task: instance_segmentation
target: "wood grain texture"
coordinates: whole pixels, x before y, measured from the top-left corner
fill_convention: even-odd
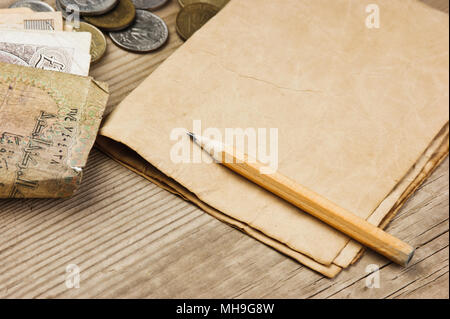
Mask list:
[[[196,207],[163,190],[116,163],[98,151],[92,150],[82,187],[74,198],[63,200],[0,200],[0,298],[28,297],[33,298],[99,297],[134,298],[449,298],[449,249],[449,162],[448,157],[405,205],[387,228],[388,232],[418,247],[409,267],[403,268],[372,252],[366,252],[362,259],[332,280],[314,272],[234,229],[216,220]],[[173,28],[179,5],[172,0],[170,4],[155,12],[169,24],[170,40],[162,50],[146,55],[133,54],[116,48],[108,38],[108,55],[90,72],[93,76],[110,84],[112,93],[109,105],[116,105],[182,43]],[[77,264],[81,270],[80,289],[65,288],[67,264]],[[365,283],[368,275],[365,268],[372,263],[380,267],[380,288],[368,289]],[[426,0],[432,7],[448,12],[447,0]],[[0,7],[7,7],[14,0],[0,0]]]

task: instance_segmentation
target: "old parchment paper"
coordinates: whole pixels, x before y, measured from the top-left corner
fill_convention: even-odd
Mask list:
[[[48,71],[16,65],[0,63],[0,198],[37,198],[64,197],[72,195],[80,183],[83,169],[86,164],[89,153],[94,143],[108,98],[107,86],[90,78],[52,71]]]
[[[405,200],[442,160],[448,152],[448,16],[413,0],[380,1],[340,0],[234,0],[169,58],[131,94],[127,97],[109,117],[101,130],[102,138],[97,140],[103,149],[124,164],[170,190],[194,202],[211,214],[331,278],[357,258],[362,247],[333,229],[217,164],[174,164],[169,157],[173,143],[169,138],[171,131],[176,127],[192,129],[193,120],[201,120],[203,128],[272,128],[279,128],[279,171],[352,212],[384,227]],[[375,3],[380,7],[380,28],[368,28],[366,6]]]

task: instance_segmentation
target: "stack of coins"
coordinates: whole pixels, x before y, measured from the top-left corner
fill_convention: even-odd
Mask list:
[[[182,8],[177,16],[176,23],[176,28],[178,33],[182,39],[186,40],[190,37],[205,24],[223,8],[230,0],[178,0],[178,2]]]
[[[170,0],[55,0],[56,10],[61,12],[67,23],[75,25],[74,31],[83,32],[90,32],[92,36],[91,54],[93,64],[102,58],[106,51],[107,42],[103,32],[107,33],[114,44],[123,49],[140,53],[150,52],[159,48],[167,42],[169,34],[167,26],[161,18],[149,11],[157,9],[165,5]],[[190,37],[227,4],[230,0],[178,0],[181,9],[177,16],[176,23],[176,31],[182,39],[186,40]],[[10,6],[11,8],[24,7],[30,8],[34,11],[56,11],[50,5],[39,0],[19,0]]]
[[[55,0],[56,11],[60,10],[67,23],[74,25],[74,31],[83,32],[90,32],[92,36],[91,54],[93,63],[99,61],[106,51],[107,40],[102,32],[108,33],[114,44],[121,48],[139,53],[148,52],[158,49],[167,41],[169,33],[167,26],[162,19],[147,10],[154,10],[159,8],[166,4],[169,0]],[[24,7],[30,8],[34,11],[55,11],[55,9],[46,3],[38,0],[19,0],[10,6],[11,8]]]
[[[124,49],[140,53],[149,52],[157,49],[163,45],[168,39],[168,28],[164,21],[160,18],[147,10],[154,10],[164,5],[169,0],[84,0],[80,6],[80,1],[74,0],[56,0],[56,7],[63,12],[66,19],[73,18],[73,13],[79,14],[84,23],[87,23],[109,34],[114,44]]]

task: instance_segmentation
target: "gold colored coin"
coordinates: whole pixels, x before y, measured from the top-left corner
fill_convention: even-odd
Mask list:
[[[221,9],[231,0],[178,0],[178,2],[182,8],[188,5],[201,2],[203,3],[207,3],[215,6]]]
[[[93,25],[105,31],[117,31],[122,30],[126,28],[132,24],[135,18],[136,14],[136,10],[134,5],[131,0],[119,0],[119,2],[115,8],[107,13],[103,15],[95,16],[89,16],[83,17],[84,20]]]
[[[180,10],[177,16],[176,23],[176,27],[177,31],[181,37],[185,40],[189,38],[221,10],[217,7],[206,3],[195,3],[186,6]]]
[[[91,63],[95,63],[99,61],[104,55],[106,51],[107,45],[106,39],[102,32],[97,28],[89,24],[84,22],[80,22],[79,28],[74,28],[74,31],[79,32],[89,32],[92,36],[90,52],[91,56]]]

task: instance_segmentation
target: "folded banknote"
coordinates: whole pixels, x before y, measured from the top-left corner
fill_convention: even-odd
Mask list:
[[[82,170],[86,163],[88,155],[94,143],[109,95],[107,85],[91,78],[9,64],[0,63],[0,198],[50,198],[67,197],[74,193],[81,181]]]
[[[44,32],[22,31],[0,30],[0,62],[33,67],[47,70],[51,70],[80,75],[87,76],[89,72],[91,56],[90,57],[91,34],[87,32]]]

